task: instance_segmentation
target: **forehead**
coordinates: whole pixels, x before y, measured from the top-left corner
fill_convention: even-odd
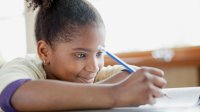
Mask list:
[[[105,31],[104,27],[95,26],[87,25],[89,26],[85,26],[81,28],[80,27],[80,31],[76,36],[75,34],[75,38],[73,38],[71,42],[68,42],[73,46],[83,46],[88,47],[92,46],[93,47],[97,46],[98,47],[99,45],[103,45],[104,47],[105,41]]]
[[[95,50],[99,48],[98,47],[99,45],[104,46],[105,42],[105,31],[104,27],[101,27],[88,25],[88,26],[81,27],[78,32],[79,33],[74,33],[72,40],[73,41],[61,43],[60,42],[55,46],[57,46],[56,49],[62,49],[62,50],[66,49],[70,50],[78,48],[82,48],[91,50]]]

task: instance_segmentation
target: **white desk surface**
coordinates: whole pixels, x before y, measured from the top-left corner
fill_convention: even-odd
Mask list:
[[[83,110],[71,111],[74,112],[200,112],[200,107],[182,108],[184,107],[179,108],[173,107],[175,108],[156,108],[158,109],[152,108],[147,108],[143,109],[135,108],[116,108],[112,109],[98,110]]]
[[[148,105],[137,107],[126,107],[109,109],[97,110],[87,110],[73,111],[76,112],[200,112],[200,87],[187,87],[185,88],[174,88],[164,89],[163,92],[168,94],[170,98],[165,97],[159,98],[157,99],[157,103],[153,105]]]

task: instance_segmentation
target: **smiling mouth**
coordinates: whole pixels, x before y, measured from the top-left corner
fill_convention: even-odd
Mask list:
[[[86,79],[88,78],[78,77],[79,80],[83,83],[93,83],[94,82],[94,78],[90,78]]]

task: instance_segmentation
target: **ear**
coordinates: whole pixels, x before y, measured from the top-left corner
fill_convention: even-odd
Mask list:
[[[51,49],[50,45],[45,42],[44,40],[41,40],[37,42],[37,51],[40,58],[43,62],[44,65],[46,65],[50,64],[50,61]]]

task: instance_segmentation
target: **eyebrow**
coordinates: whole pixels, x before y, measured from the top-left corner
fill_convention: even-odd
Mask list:
[[[73,50],[78,51],[82,51],[91,52],[93,50],[86,48],[73,48]],[[98,50],[102,51],[99,49],[98,49]]]
[[[83,48],[73,48],[73,50],[78,51],[82,51],[91,52],[92,50],[91,49]]]

